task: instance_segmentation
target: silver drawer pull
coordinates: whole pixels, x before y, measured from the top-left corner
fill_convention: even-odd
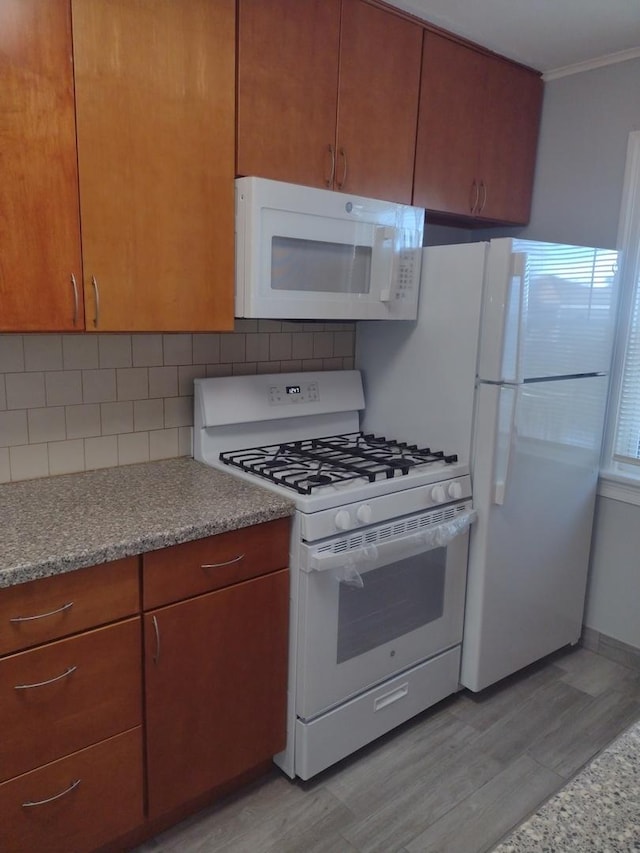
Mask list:
[[[223,567],[237,563],[241,561],[245,558],[245,554],[241,554],[229,560],[223,562],[211,564],[205,564],[201,565],[201,569],[207,569]]]
[[[75,779],[69,787],[57,794],[49,798],[37,801],[29,801],[22,803],[22,807],[27,808],[45,805],[55,801],[66,795],[78,787],[82,780],[80,779]]]
[[[156,616],[154,614],[152,617],[152,623],[154,628],[156,644],[156,649],[153,655],[153,661],[156,666],[159,662],[160,658],[160,648],[161,650],[159,628]]]
[[[69,609],[73,606],[74,602],[73,601],[67,603],[55,610],[45,613],[33,616],[28,616],[14,617],[9,619],[9,623],[18,623],[31,621],[49,617],[63,612]]]
[[[61,674],[48,680],[36,683],[17,685],[13,686],[15,690],[26,690],[46,686],[61,680],[71,675],[77,670],[77,666],[68,667],[67,670]]]

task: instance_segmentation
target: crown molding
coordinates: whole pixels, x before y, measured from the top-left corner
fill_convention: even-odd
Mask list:
[[[567,76],[622,62],[633,59],[640,58],[640,47],[636,47],[630,49],[606,55],[589,60],[561,67],[543,73],[543,79],[545,82]]]

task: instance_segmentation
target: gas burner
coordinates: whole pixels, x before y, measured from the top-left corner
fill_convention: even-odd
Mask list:
[[[352,480],[364,480],[372,483],[379,479],[388,479],[407,475],[412,468],[434,463],[449,464],[457,462],[457,455],[446,455],[441,451],[432,452],[430,448],[421,448],[370,434],[355,432],[340,435],[302,440],[267,446],[223,452],[219,455],[222,462],[294,490],[301,494],[310,494],[316,489],[332,485],[339,485]]]

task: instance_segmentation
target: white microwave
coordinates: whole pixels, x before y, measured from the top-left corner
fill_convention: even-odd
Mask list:
[[[236,179],[236,316],[253,318],[348,320],[365,319],[416,319],[417,315],[424,222],[424,209],[336,192],[251,177]]]

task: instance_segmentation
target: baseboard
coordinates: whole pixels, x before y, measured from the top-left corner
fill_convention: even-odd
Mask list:
[[[640,670],[640,649],[608,636],[588,627],[583,626],[580,644],[587,649],[630,668]]]

